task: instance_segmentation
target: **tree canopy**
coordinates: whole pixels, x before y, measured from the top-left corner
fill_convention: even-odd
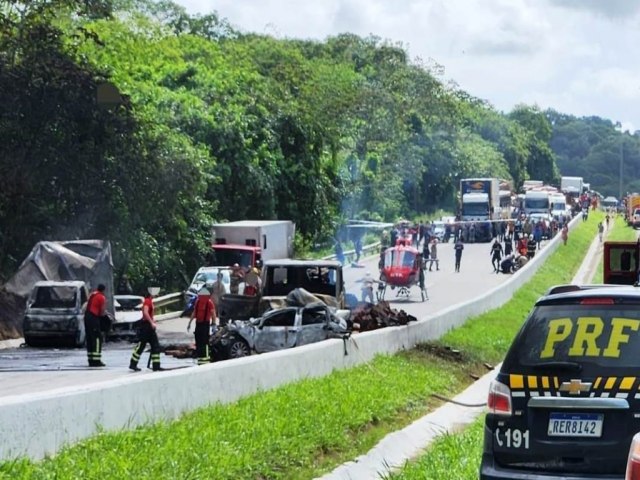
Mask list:
[[[192,15],[168,0],[65,0],[22,3],[0,0],[0,131],[6,141],[0,143],[0,276],[8,276],[36,241],[90,237],[111,239],[118,272],[126,272],[141,285],[153,281],[168,288],[179,286],[201,265],[210,245],[210,225],[215,221],[246,219],[291,219],[306,245],[328,240],[344,218],[394,220],[443,208],[455,211],[459,178],[495,175],[517,187],[528,178],[557,181],[560,173],[582,172],[609,189],[608,167],[620,141],[609,121],[577,119],[523,104],[506,115],[440,78],[438,72],[410,58],[404,46],[377,38],[343,34],[318,42],[239,33],[216,14]],[[624,135],[628,172],[634,167],[635,136]],[[112,92],[105,102],[98,92]]]

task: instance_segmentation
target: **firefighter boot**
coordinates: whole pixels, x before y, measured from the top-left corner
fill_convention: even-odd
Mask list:
[[[160,366],[160,354],[158,353],[152,353],[151,356],[152,370],[155,371],[161,371],[165,370]]]

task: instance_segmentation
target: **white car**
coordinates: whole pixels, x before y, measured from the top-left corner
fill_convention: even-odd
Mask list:
[[[211,285],[216,281],[218,272],[222,272],[222,281],[228,293],[230,290],[230,267],[201,267],[196,273],[190,285],[185,293],[185,300],[189,300],[190,297],[197,295],[200,289],[207,284]]]
[[[134,322],[142,318],[142,306],[144,297],[135,295],[114,295],[115,323],[123,323]]]
[[[444,237],[445,231],[445,226],[444,222],[440,221],[434,221],[432,224],[432,235],[436,237],[440,242],[442,242]]]

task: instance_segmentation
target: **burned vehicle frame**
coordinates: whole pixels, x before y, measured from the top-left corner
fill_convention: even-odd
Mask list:
[[[348,322],[348,311],[338,311],[321,302],[317,302],[302,306],[289,306],[269,311],[260,317],[247,320],[233,320],[215,332],[210,341],[211,349],[211,360],[215,361],[246,356],[256,353],[262,353],[291,348],[321,341],[331,338],[340,338],[349,333]]]
[[[35,283],[28,300],[23,322],[23,331],[26,344],[32,346],[57,346],[62,345],[66,346],[79,347],[83,346],[85,341],[84,310],[88,297],[88,291],[84,281],[40,281]]]

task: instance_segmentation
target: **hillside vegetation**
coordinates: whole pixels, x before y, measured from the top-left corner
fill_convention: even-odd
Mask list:
[[[0,280],[8,278],[36,241],[102,237],[111,241],[118,275],[126,271],[138,287],[152,283],[180,289],[205,258],[213,221],[244,219],[291,219],[297,223],[299,253],[329,240],[344,218],[395,220],[441,209],[455,210],[457,181],[467,176],[496,176],[510,181],[515,188],[528,178],[558,181],[555,147],[562,172],[593,172],[592,186],[612,184],[616,164],[601,149],[620,141],[611,123],[604,120],[597,134],[582,146],[581,131],[596,120],[580,120],[522,104],[506,115],[440,78],[436,70],[410,58],[404,46],[377,38],[345,34],[319,41],[280,39],[254,34],[241,34],[215,14],[194,16],[169,1],[117,0],[36,0],[21,3],[0,0],[0,165]],[[636,142],[635,137],[625,135],[624,142]]]

